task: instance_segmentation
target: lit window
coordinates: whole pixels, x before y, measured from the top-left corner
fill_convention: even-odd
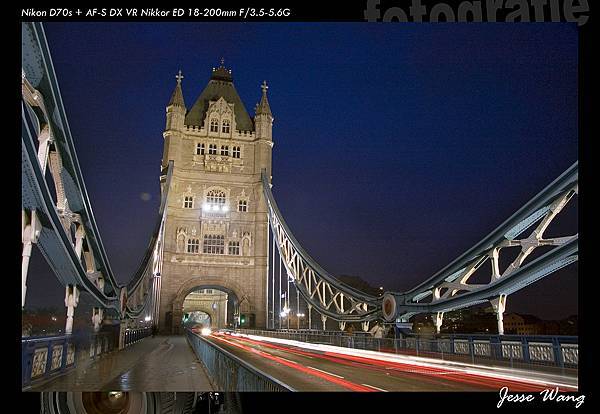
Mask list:
[[[189,239],[187,245],[187,252],[190,253],[198,253],[199,251],[199,239]]]
[[[224,254],[224,235],[204,235],[203,249],[203,253],[208,254]]]
[[[239,255],[240,253],[240,246],[239,241],[230,241],[228,245],[228,254],[231,255]]]
[[[229,147],[227,146],[221,146],[221,156],[229,156]]]
[[[207,203],[212,204],[225,204],[226,200],[226,196],[224,191],[219,190],[211,190],[207,193],[207,197],[206,199]]]
[[[210,122],[210,132],[218,132],[218,121],[216,119],[212,119]]]
[[[241,150],[239,146],[234,146],[232,149],[232,154],[233,158],[240,158],[241,154]]]
[[[193,208],[193,196],[185,196],[184,199],[184,203],[183,207],[185,208],[189,208],[189,209]]]
[[[209,155],[216,155],[217,153],[217,145],[215,144],[209,144]]]
[[[247,212],[248,202],[245,200],[240,200],[238,203],[238,211],[241,212]]]
[[[228,120],[223,120],[222,128],[222,132],[225,133],[229,133],[230,131],[230,121]]]
[[[196,155],[204,155],[205,151],[205,147],[204,143],[198,143],[196,147]]]
[[[213,290],[211,289],[206,289],[205,292],[207,294],[213,294]]]

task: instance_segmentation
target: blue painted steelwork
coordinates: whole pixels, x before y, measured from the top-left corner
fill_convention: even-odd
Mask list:
[[[281,214],[271,192],[268,177],[263,173],[263,189],[268,206],[269,220],[278,249],[289,274],[293,276],[294,283],[305,300],[322,314],[339,321],[367,321],[383,318],[389,322],[403,323],[416,314],[423,313],[446,312],[485,303],[502,295],[509,295],[578,260],[578,234],[561,238],[541,239],[542,233],[550,222],[578,191],[578,162],[571,167],[522,207],[502,224],[469,250],[430,278],[409,291],[403,292],[386,292],[382,299],[362,294],[338,281],[318,265],[306,252],[292,234]],[[349,315],[336,309],[326,308],[302,282],[306,272],[316,276],[315,280],[332,287],[332,295],[341,294],[354,298],[353,303],[363,301],[369,310]],[[522,248],[522,254],[503,272],[499,273],[498,256],[501,248],[518,246]],[[490,282],[482,285],[467,284],[468,278],[487,261],[492,263]],[[528,263],[523,264],[524,259],[536,248],[543,245],[555,248]],[[539,234],[537,229],[525,240],[514,239],[541,219]],[[430,302],[421,302],[429,296]]]
[[[100,355],[118,349],[117,338],[114,332],[103,332],[82,338],[78,335],[40,336],[24,338],[21,342],[22,358],[22,388],[26,389],[31,386],[62,374],[76,367],[81,362],[88,358],[95,358]]]
[[[161,178],[164,183],[159,214],[149,245],[137,270],[126,286],[118,286],[112,271],[97,227],[79,165],[48,46],[41,23],[22,23],[22,67],[24,83],[39,92],[37,105],[24,99],[22,111],[22,155],[23,209],[37,212],[43,227],[37,244],[62,285],[74,284],[89,292],[104,308],[116,310],[124,317],[139,317],[156,298],[152,258],[156,258],[163,232],[167,197],[172,171],[172,161]],[[498,275],[487,285],[467,285],[470,270],[476,269],[501,248],[514,246],[532,240],[514,240],[528,228],[553,214],[552,206],[562,197],[567,202],[577,191],[577,162],[570,168],[486,237],[458,258],[424,282],[406,292],[386,292],[383,298],[369,295],[339,281],[312,259],[295,238],[281,215],[270,189],[269,178],[263,173],[263,190],[268,206],[269,221],[280,256],[300,295],[319,313],[340,322],[366,322],[384,317],[388,321],[404,322],[414,314],[426,312],[444,312],[483,303],[501,295],[508,295],[578,260],[578,235],[554,239],[554,249],[524,266],[520,263],[506,274]],[[70,211],[80,216],[87,243],[106,284],[100,289],[87,275],[58,214],[38,159],[34,138],[39,136],[43,125],[48,125],[52,133],[52,143],[60,157],[60,178]],[[388,311],[385,300],[393,305]],[[440,289],[448,290],[440,296]],[[423,303],[430,296],[432,301]]]
[[[116,281],[101,240],[81,172],[48,46],[41,23],[22,23],[22,67],[24,96],[22,103],[22,207],[24,211],[35,212],[42,225],[37,245],[59,281],[63,285],[74,285],[88,292],[102,308],[115,311],[125,318],[136,318],[145,313],[155,313],[156,309],[148,310],[152,306],[156,306],[158,295],[155,279],[156,258],[161,259],[162,240],[168,193],[173,166],[172,160],[161,173],[162,195],[157,221],[146,251],[137,270],[126,285],[119,285]],[[40,136],[43,128],[47,129],[50,138],[48,142],[59,159],[53,171],[55,183],[59,182],[68,205],[66,215],[75,214],[84,232],[86,245],[93,259],[95,269],[92,275],[85,268],[74,247],[73,236],[66,227],[45,178],[45,172],[40,163],[36,138]],[[100,274],[103,284],[93,279]]]

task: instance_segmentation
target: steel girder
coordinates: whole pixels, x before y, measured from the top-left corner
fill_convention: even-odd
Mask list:
[[[321,313],[339,321],[368,321],[382,317],[389,322],[407,322],[411,316],[421,313],[445,312],[472,306],[489,301],[502,295],[508,295],[578,260],[578,234],[561,237],[544,238],[544,233],[551,223],[578,191],[578,162],[572,166],[481,241],[433,276],[407,292],[386,292],[382,298],[368,296],[338,281],[318,265],[306,252],[292,234],[281,214],[273,197],[267,177],[264,173],[262,178],[271,229],[288,275],[307,302]],[[516,258],[504,269],[500,270],[500,256],[505,248],[520,248]],[[483,265],[489,265],[489,283],[469,284],[469,280]],[[524,262],[535,250],[543,246],[553,246],[552,250],[530,262]],[[518,238],[522,233],[536,225],[526,238]]]
[[[142,313],[150,311],[157,316],[157,312],[154,309],[158,302],[159,288],[156,283],[155,278],[159,278],[162,272],[162,268],[164,244],[164,235],[167,212],[167,206],[168,196],[173,170],[174,161],[169,161],[165,175],[161,176],[161,182],[163,182],[163,188],[157,221],[148,246],[138,268],[133,277],[127,286],[126,314],[134,318],[140,316]]]
[[[42,24],[38,22],[22,24],[22,71],[25,95],[28,89],[32,91],[32,100],[25,101],[32,107],[36,107],[35,103],[44,102],[35,109],[43,114],[39,122],[48,126],[57,159],[55,170],[51,165],[54,183],[60,185],[68,204],[68,213],[75,213],[81,218],[81,224],[85,229],[86,241],[94,255],[95,264],[106,282],[106,289],[114,289],[114,293],[118,296],[118,285],[111,268],[98,230],[77,157],[64,106],[60,95],[60,91]]]
[[[402,293],[387,292],[384,296],[382,313],[386,320],[391,321],[396,320],[404,322],[415,313],[432,312],[446,312],[482,303],[502,295],[508,295],[578,260],[578,234],[556,237],[544,238],[544,233],[550,224],[578,192],[578,163],[576,162],[568,169],[486,237],[462,255],[429,279],[409,291]],[[505,269],[500,269],[500,259],[511,247],[519,250],[516,256]],[[552,249],[529,263],[524,262],[537,248],[551,245]],[[490,281],[483,283],[468,283],[476,272],[486,271]],[[518,238],[528,230],[528,236]]]
[[[381,299],[364,293],[339,281],[322,268],[315,260],[310,257],[293,235],[282,216],[278,208],[270,188],[267,176],[264,171],[262,177],[263,189],[268,209],[268,218],[272,233],[281,259],[284,264],[288,278],[292,281],[302,297],[318,312],[337,321],[344,322],[364,322],[380,318]]]
[[[166,209],[166,202],[173,165],[171,161],[161,177],[163,185],[161,204],[156,225],[146,252],[136,272],[125,287],[116,282],[97,227],[80,168],[43,28],[41,23],[22,23],[22,204],[25,224],[28,215],[34,214],[42,224],[36,244],[62,285],[75,285],[88,292],[104,308],[116,310],[123,317],[137,317],[150,308],[152,313],[156,314],[160,269],[162,258],[162,239]],[[45,177],[48,168],[54,184],[54,198]],[[37,147],[33,138],[37,138]]]

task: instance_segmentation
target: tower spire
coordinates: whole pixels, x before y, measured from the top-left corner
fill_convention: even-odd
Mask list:
[[[262,95],[260,103],[257,105],[256,110],[256,115],[262,114],[266,114],[272,116],[271,110],[268,102],[267,95],[268,86],[265,79],[262,84],[261,87],[262,91]]]
[[[177,75],[175,77],[177,81],[177,83],[170,100],[168,104],[168,106],[174,105],[175,106],[179,106],[185,108],[185,105],[181,86],[181,82],[183,78],[183,76],[181,70],[179,70]]]

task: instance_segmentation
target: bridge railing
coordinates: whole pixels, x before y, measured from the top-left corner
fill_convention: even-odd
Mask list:
[[[150,336],[152,333],[152,327],[141,327],[143,328],[128,329],[124,332],[123,337],[123,348],[127,347],[141,340],[146,337]]]
[[[114,350],[118,348],[117,337],[114,332],[104,332],[95,334],[82,336],[78,335],[42,336],[23,338],[21,343],[22,347],[22,388],[26,388],[64,373],[76,367],[80,363]]]
[[[453,335],[435,338],[412,337],[400,338],[377,338],[365,333],[350,334],[343,332],[324,332],[309,330],[278,331],[241,329],[238,333],[292,340],[316,344],[323,344],[341,347],[437,359],[479,365],[532,370],[577,377],[578,369],[578,338],[573,336],[474,335]]]
[[[272,392],[295,391],[294,389],[263,372],[237,357],[231,353],[190,330],[186,330],[188,341],[198,357],[204,364],[208,371],[211,378],[220,391],[249,392]]]

